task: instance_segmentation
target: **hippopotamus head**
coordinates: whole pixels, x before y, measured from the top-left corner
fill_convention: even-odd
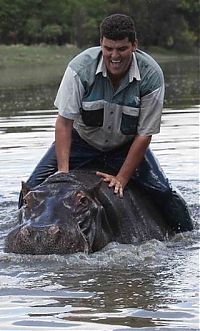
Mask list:
[[[19,213],[20,224],[9,233],[6,239],[5,251],[24,254],[63,254],[79,252],[92,252],[100,249],[110,241],[110,230],[103,207],[95,196],[94,191],[101,185],[97,181],[93,183],[90,188],[86,187],[83,183],[79,181],[74,173],[65,174],[61,173],[49,177],[45,182],[31,190],[24,196],[24,204]]]

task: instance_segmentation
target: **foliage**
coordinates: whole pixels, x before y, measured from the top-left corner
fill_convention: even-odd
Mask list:
[[[199,39],[199,31],[200,5],[199,0],[93,0],[0,0],[0,43],[10,44],[17,43],[30,44],[43,42],[48,43],[62,44],[69,43],[82,47],[99,43],[99,24],[104,17],[112,13],[121,12],[132,16],[135,22],[139,40],[143,47],[155,46],[159,46],[172,49],[187,50],[198,45]]]
[[[42,37],[43,37],[45,42],[50,43],[56,43],[59,38],[62,34],[62,27],[60,25],[56,24],[48,24],[43,28],[42,33]]]

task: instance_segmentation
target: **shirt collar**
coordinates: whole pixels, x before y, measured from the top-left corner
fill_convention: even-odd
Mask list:
[[[136,57],[134,51],[133,53],[133,57],[129,71],[129,82],[132,82],[134,78],[139,81],[141,78],[138,66]],[[107,70],[105,64],[103,60],[103,55],[102,55],[99,61],[96,71],[96,76],[98,73],[102,73],[103,77],[107,77]]]

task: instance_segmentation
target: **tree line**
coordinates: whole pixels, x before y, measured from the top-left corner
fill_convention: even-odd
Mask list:
[[[68,43],[81,47],[99,44],[99,25],[103,18],[108,15],[114,13],[122,13],[130,15],[134,19],[139,42],[143,47],[156,46],[183,51],[187,51],[198,45],[199,41],[199,29],[200,5],[199,0],[94,0],[0,0],[0,43],[5,44],[22,43],[27,45],[40,43],[57,44],[61,45]]]

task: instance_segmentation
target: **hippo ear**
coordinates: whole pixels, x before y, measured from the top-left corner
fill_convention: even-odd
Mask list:
[[[30,187],[26,184],[28,183],[25,183],[23,180],[21,183],[21,189],[23,197],[25,197],[25,195],[30,191]]]
[[[96,184],[91,186],[87,189],[88,194],[93,197],[96,197],[98,194],[98,192],[102,184],[102,180],[101,179],[98,183],[94,183]]]

